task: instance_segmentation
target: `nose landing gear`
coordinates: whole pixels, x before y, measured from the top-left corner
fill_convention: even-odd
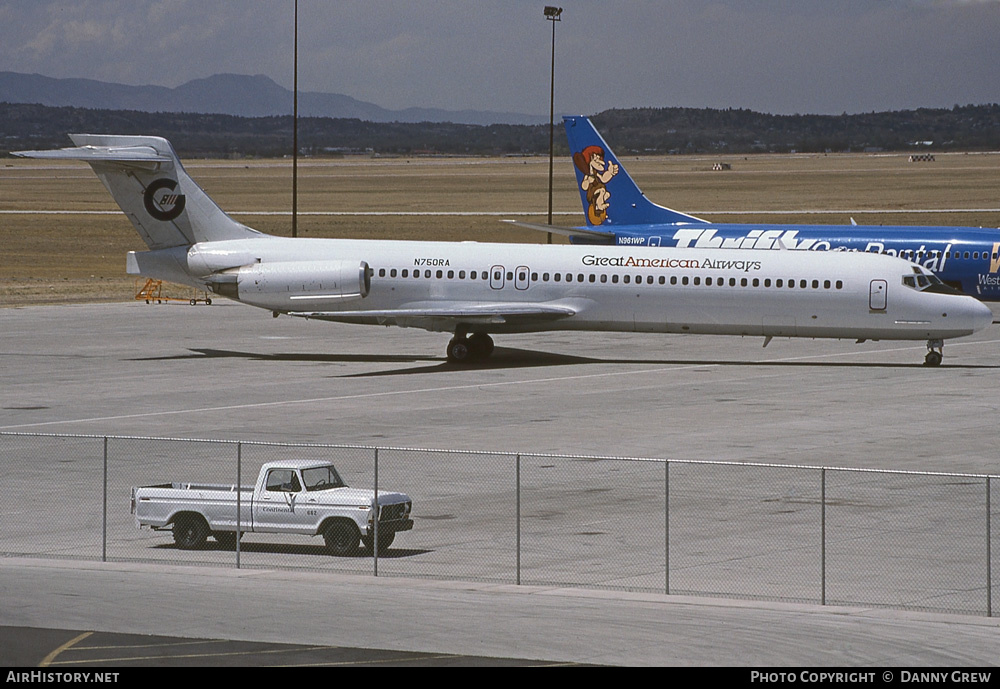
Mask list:
[[[925,357],[924,364],[926,366],[937,366],[941,364],[943,356],[943,340],[937,339],[932,340],[928,340],[927,345],[928,351]]]

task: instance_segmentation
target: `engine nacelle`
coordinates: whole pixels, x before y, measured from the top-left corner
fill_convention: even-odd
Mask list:
[[[226,271],[211,282],[214,291],[245,303],[278,311],[307,311],[338,310],[344,302],[365,298],[370,290],[371,272],[366,262],[334,261],[296,261],[292,262],[269,262],[255,263]]]

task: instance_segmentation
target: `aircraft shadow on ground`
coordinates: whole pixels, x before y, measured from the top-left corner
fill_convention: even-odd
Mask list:
[[[328,560],[333,559],[372,559],[372,551],[363,548],[358,550],[355,554],[347,556],[333,556],[323,545],[267,543],[259,543],[240,541],[240,553],[257,554],[294,555],[303,555],[321,557]],[[378,555],[380,560],[399,559],[428,553],[433,551],[427,549],[405,548],[391,547]],[[226,552],[235,555],[235,547],[226,547],[214,541],[210,541],[202,547],[192,552]],[[166,543],[152,547],[156,550],[175,550],[182,553],[189,552],[173,543]]]
[[[190,349],[191,354],[138,359],[144,361],[185,360],[208,358],[231,358],[267,362],[424,364],[417,366],[379,371],[345,374],[344,378],[389,376],[450,371],[491,370],[576,365],[690,366],[811,368],[890,369],[928,368],[919,360],[905,363],[824,361],[820,360],[798,361],[769,361],[667,358],[633,358],[589,357],[531,350],[497,347],[491,357],[485,361],[454,363],[439,357],[407,355],[300,353],[277,353],[273,354],[204,348]],[[946,361],[939,369],[990,370],[1000,369],[1000,365],[964,364]]]

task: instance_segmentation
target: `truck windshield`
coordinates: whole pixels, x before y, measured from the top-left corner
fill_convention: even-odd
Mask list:
[[[323,490],[342,487],[346,485],[332,465],[309,468],[302,471],[302,475],[306,490],[310,491]]]

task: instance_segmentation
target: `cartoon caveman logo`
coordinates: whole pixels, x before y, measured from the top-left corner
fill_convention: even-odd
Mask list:
[[[619,172],[619,166],[615,163],[605,163],[605,150],[599,146],[592,145],[573,155],[574,163],[583,175],[581,187],[586,194],[588,205],[588,220],[593,225],[601,225],[607,218],[610,194],[605,185]]]

